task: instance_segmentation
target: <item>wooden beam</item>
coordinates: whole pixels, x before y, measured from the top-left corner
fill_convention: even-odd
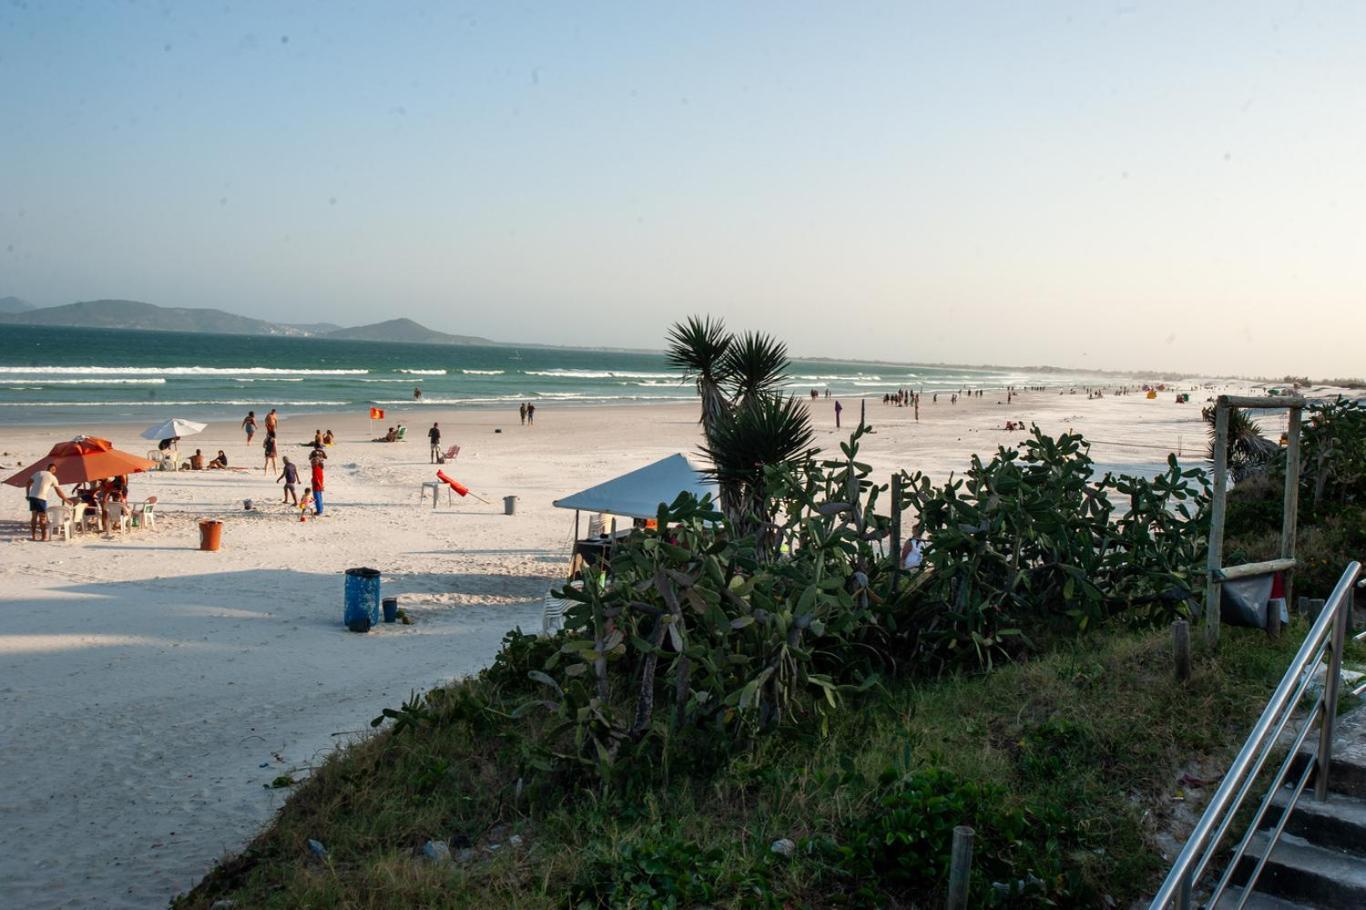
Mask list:
[[[1298,409],[1306,407],[1307,403],[1304,398],[1296,396],[1274,396],[1260,397],[1220,395],[1217,400],[1219,404],[1245,409]]]
[[[1208,574],[1205,613],[1205,640],[1210,647],[1217,645],[1219,638],[1221,587],[1216,575],[1221,569],[1227,490],[1227,459],[1229,412],[1226,396],[1221,396],[1216,406],[1214,453],[1214,481],[1212,495],[1210,535],[1207,562]]]
[[[1293,408],[1288,416],[1286,463],[1286,482],[1284,494],[1284,508],[1280,547],[1280,556],[1284,559],[1294,560],[1296,555],[1297,520],[1300,471],[1300,444],[1302,411]],[[1293,603],[1294,570],[1288,570],[1285,577],[1285,600],[1287,604]]]
[[[1217,582],[1230,581],[1292,570],[1296,565],[1296,560],[1283,558],[1228,567],[1219,567],[1211,570],[1211,580]]]

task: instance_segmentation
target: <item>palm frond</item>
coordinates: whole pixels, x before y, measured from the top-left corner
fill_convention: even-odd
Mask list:
[[[737,400],[743,402],[758,394],[772,392],[785,380],[789,362],[786,345],[769,335],[757,332],[747,332],[732,341],[723,359],[723,368],[729,380],[735,387]]]
[[[741,485],[753,488],[762,484],[764,467],[796,462],[809,451],[814,437],[810,416],[805,403],[791,396],[761,394],[735,409],[718,422],[702,449],[712,464],[710,472],[723,487]]]
[[[733,340],[731,335],[726,331],[723,320],[710,317],[691,316],[684,322],[675,323],[669,330],[667,337],[668,343],[666,354],[669,364],[683,370],[685,380],[708,380],[712,382],[719,382],[726,378],[725,359]]]

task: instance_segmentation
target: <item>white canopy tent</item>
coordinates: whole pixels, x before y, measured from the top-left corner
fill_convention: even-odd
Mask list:
[[[717,498],[718,489],[714,480],[708,477],[683,454],[677,452],[659,461],[553,502],[554,506],[578,511],[601,512],[641,519],[656,518],[660,504],[672,503],[681,492],[690,492],[699,499],[707,495]]]

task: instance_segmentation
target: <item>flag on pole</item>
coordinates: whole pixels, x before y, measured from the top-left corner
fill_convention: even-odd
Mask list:
[[[370,420],[380,420],[384,419],[384,409],[376,407],[370,407]]]

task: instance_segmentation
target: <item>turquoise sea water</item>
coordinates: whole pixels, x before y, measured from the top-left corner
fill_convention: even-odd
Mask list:
[[[0,346],[0,424],[150,420],[170,414],[201,419],[240,418],[245,409],[279,408],[282,413],[363,412],[370,406],[515,407],[519,401],[579,403],[641,403],[691,400],[696,396],[659,353],[598,352],[577,349],[489,346],[441,346],[279,337],[232,336],[110,330],[6,326]],[[788,385],[796,395],[827,389],[837,396],[875,398],[903,386],[929,392],[1014,385],[1076,385],[1086,380],[1078,374],[1031,374],[1005,369],[968,369],[883,363],[795,360]],[[422,399],[414,402],[414,389],[421,387]]]

